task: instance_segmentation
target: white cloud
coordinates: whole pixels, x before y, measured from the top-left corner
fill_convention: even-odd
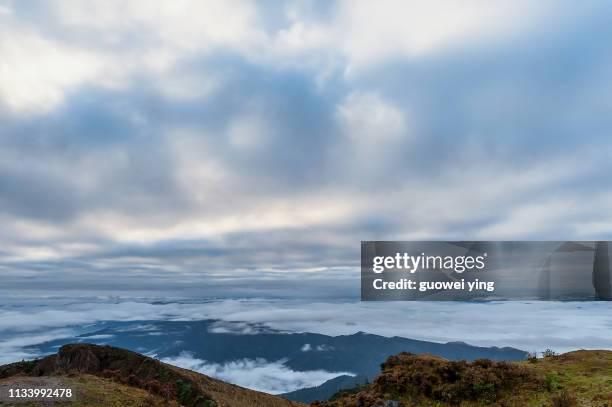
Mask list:
[[[212,323],[209,327],[209,332],[213,333],[222,334],[247,335],[255,335],[270,332],[269,328],[247,322],[235,321],[226,321],[220,320]]]
[[[160,92],[171,100],[183,101],[187,101],[207,96],[220,86],[222,79],[213,73],[207,73],[201,72],[197,73],[189,72],[176,72],[170,71],[163,79],[156,81],[156,85]]]
[[[317,386],[335,377],[342,375],[354,375],[349,372],[329,372],[324,370],[298,371],[293,370],[286,366],[283,360],[271,362],[261,359],[245,359],[232,361],[224,364],[210,363],[200,359],[194,358],[192,354],[185,352],[178,356],[162,359],[163,362],[199,372],[222,380],[248,388],[272,394],[278,394],[293,391],[301,388]]]
[[[0,27],[0,53],[2,57],[0,61],[0,99],[12,110],[22,112],[45,112],[54,108],[64,100],[66,92],[82,84],[99,76],[103,68],[103,60],[100,56],[88,51],[78,49],[56,41],[45,39],[30,31],[5,27]]]
[[[548,2],[535,3],[522,0],[511,2],[486,2],[478,0],[464,0],[452,2],[437,0],[425,2],[419,1],[386,0],[374,2],[363,0],[341,0],[331,8],[331,15],[323,19],[313,18],[307,7],[288,7],[286,13],[290,22],[289,26],[278,31],[265,48],[277,63],[284,63],[299,56],[302,62],[310,66],[315,62],[317,68],[324,71],[333,66],[341,65],[346,68],[346,73],[350,74],[380,65],[392,59],[417,58],[454,47],[501,39],[520,32],[543,16],[544,11],[555,5]]]
[[[361,331],[387,336],[396,336],[438,342],[462,341],[473,345],[488,346],[511,346],[526,350],[537,350],[551,347],[561,351],[580,349],[611,349],[608,338],[612,331],[611,304],[604,302],[507,302],[485,303],[439,302],[395,302],[391,304],[353,303],[320,303],[239,301],[227,301],[219,304],[210,317],[263,323],[273,328],[299,332],[312,332],[330,335],[346,335]]]
[[[375,146],[379,143],[396,139],[406,135],[406,122],[404,113],[399,109],[383,99],[377,94],[365,92],[352,92],[337,109],[336,115],[347,137],[356,142],[360,142],[371,146]]]
[[[0,336],[0,365],[15,362],[24,359],[26,360],[36,358],[38,354],[23,348],[49,341],[66,338],[74,337],[76,331],[72,329],[52,329],[42,332],[22,333],[11,335],[6,335]]]
[[[520,29],[539,8],[527,1],[491,2],[476,0],[447,1],[437,0],[424,2],[420,1],[387,0],[375,2],[365,0],[351,1],[341,1],[339,16],[338,40],[353,66],[365,66],[380,63],[390,58],[396,58],[404,56],[417,56],[462,43],[481,40],[485,38],[490,41],[493,36]]]
[[[247,48],[263,34],[257,28],[257,14],[254,4],[249,1],[233,1],[211,0],[204,1],[182,0],[159,4],[152,8],[150,2],[143,0],[131,0],[127,1],[111,0],[92,3],[86,3],[76,0],[63,1],[56,1],[53,8],[61,23],[70,26],[98,30],[108,39],[120,41],[123,37],[138,31],[150,33],[151,43],[162,49],[166,47],[187,51],[206,50],[221,46]]]
[[[153,74],[157,88],[169,98],[188,99],[205,95],[216,86],[217,80],[205,72],[174,72],[177,63],[215,50],[232,51],[254,62],[275,67],[284,66],[300,67],[305,66],[314,71],[317,78],[328,76],[336,68],[359,68],[383,63],[392,57],[412,57],[471,39],[485,38],[489,41],[498,33],[520,31],[523,26],[540,15],[545,6],[523,1],[492,3],[475,0],[425,2],[388,0],[374,3],[366,1],[342,1],[332,8],[331,17],[319,21],[303,8],[288,5],[285,10],[286,24],[275,29],[265,25],[266,9],[251,1],[193,0],[180,0],[152,7],[149,2],[141,0],[86,2],[69,0],[50,2],[41,9],[51,30],[37,32],[27,27],[37,27],[6,7],[0,8],[0,15],[9,20],[0,33],[0,51],[3,56],[0,66],[0,97],[16,112],[46,112],[58,106],[70,90],[82,85],[105,86],[123,86],[145,74]]]
[[[326,345],[318,345],[314,348],[309,344],[305,344],[300,350],[303,352],[317,351],[318,352],[333,351],[334,348]]]
[[[137,0],[125,1],[108,0],[94,3],[75,1],[50,2],[43,10],[51,12],[46,18],[57,26],[72,30],[73,36],[53,35],[51,30],[43,33],[25,27],[36,27],[13,17],[7,7],[0,9],[0,15],[11,20],[0,29],[0,100],[17,113],[46,113],[61,105],[69,92],[83,85],[110,87],[127,86],[131,79],[150,74],[154,75],[156,87],[169,98],[182,100],[205,96],[217,85],[218,79],[204,73],[172,72],[176,62],[197,52],[205,52],[220,47],[251,50],[253,42],[261,42],[262,34],[256,26],[256,9],[248,2],[205,1],[179,1],[152,7],[149,2]],[[151,33],[134,42],[128,40],[143,32]]]
[[[308,52],[320,52],[328,47],[331,33],[330,28],[317,24],[308,24],[300,20],[296,19],[289,27],[278,31],[275,38],[274,48],[281,54],[297,55]]]

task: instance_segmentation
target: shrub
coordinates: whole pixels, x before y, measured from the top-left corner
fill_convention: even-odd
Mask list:
[[[560,380],[558,374],[555,372],[551,372],[546,375],[546,387],[549,392],[552,392],[556,390],[561,388]]]
[[[156,394],[161,394],[162,386],[159,381],[155,380],[151,380],[146,383],[145,388],[146,389],[150,392]]]
[[[424,356],[419,357],[408,353],[403,353],[396,356],[391,356],[383,365],[383,373],[374,381],[374,387],[382,394],[390,394],[413,395],[419,397],[425,397],[438,401],[455,404],[468,400],[488,402],[493,402],[503,393],[518,385],[526,383],[537,383],[538,380],[534,372],[526,367],[505,362],[498,362],[485,359],[480,359],[470,363],[463,361],[448,361],[440,358]]]
[[[578,407],[578,402],[576,396],[572,394],[565,390],[555,395],[551,399],[552,407]]]

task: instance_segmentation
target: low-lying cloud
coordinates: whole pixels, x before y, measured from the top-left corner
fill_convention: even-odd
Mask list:
[[[290,392],[301,388],[317,386],[335,377],[342,375],[354,375],[349,372],[329,372],[324,370],[296,371],[286,366],[284,360],[270,362],[263,359],[247,359],[237,360],[222,364],[210,363],[200,359],[194,358],[192,354],[185,352],[175,357],[161,359],[163,362],[202,373],[222,380],[248,388],[268,393],[275,394]]]
[[[25,349],[26,347],[54,340],[74,337],[77,331],[74,329],[66,328],[64,329],[38,330],[27,332],[3,332],[0,336],[0,365],[14,362],[22,360],[27,360],[35,358],[39,356],[37,352],[30,349]]]
[[[75,336],[87,330],[87,325],[102,321],[135,321],[144,331],[157,334],[154,328],[137,321],[169,320],[174,321],[217,320],[210,332],[241,334],[255,334],[273,329],[283,332],[310,332],[334,336],[352,334],[361,331],[390,337],[395,336],[438,342],[462,341],[473,345],[488,346],[510,346],[529,351],[538,351],[549,347],[559,351],[582,349],[612,349],[609,338],[612,334],[611,304],[607,302],[501,302],[479,303],[451,302],[402,302],[380,303],[344,302],[312,302],[300,300],[275,300],[261,299],[157,302],[152,300],[127,301],[102,299],[79,302],[57,299],[42,307],[30,305],[0,308],[0,348],[11,349],[48,340],[40,333],[69,336]],[[303,351],[326,351],[304,344]],[[19,342],[21,337],[29,339],[25,343]]]

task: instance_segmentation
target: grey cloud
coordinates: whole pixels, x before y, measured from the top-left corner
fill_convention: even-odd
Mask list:
[[[78,208],[81,197],[80,190],[65,179],[63,175],[50,175],[40,171],[34,171],[20,163],[14,167],[0,168],[0,211],[5,214],[9,214],[14,216],[38,219],[52,219],[62,222],[70,218]]]

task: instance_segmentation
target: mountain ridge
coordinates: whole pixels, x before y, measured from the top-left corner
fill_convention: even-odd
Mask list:
[[[390,337],[362,332],[346,335],[333,336],[307,332],[299,333],[275,331],[269,328],[247,334],[232,330],[231,324],[225,322],[220,331],[220,320],[184,321],[145,321],[109,322],[78,337],[56,340],[30,347],[29,352],[40,354],[53,353],[58,347],[70,342],[84,342],[110,345],[152,355],[159,359],[171,359],[186,351],[196,359],[210,363],[223,364],[237,360],[250,359],[264,359],[268,361],[286,360],[285,365],[295,371],[325,370],[329,372],[347,372],[364,375],[371,379],[378,374],[380,365],[387,357],[405,351],[416,353],[431,353],[450,359],[461,359],[472,360],[480,358],[488,358],[494,360],[525,360],[528,352],[508,347],[483,347],[454,342],[442,343],[423,341],[398,336]]]
[[[353,388],[367,383],[368,379],[366,376],[360,375],[353,376],[341,375],[327,381],[317,386],[303,388],[290,392],[282,394],[279,396],[292,400],[305,403],[310,403],[319,400],[325,400],[331,397],[335,394],[344,390]]]

